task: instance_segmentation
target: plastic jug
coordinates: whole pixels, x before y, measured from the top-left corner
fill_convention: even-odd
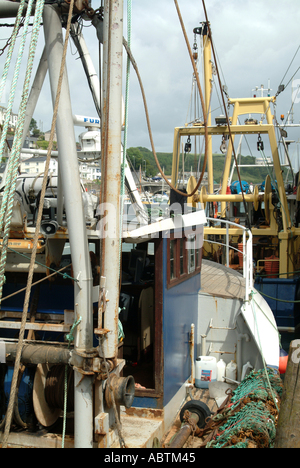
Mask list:
[[[208,388],[209,382],[216,381],[217,377],[217,362],[215,357],[209,356],[200,356],[196,359],[195,374],[195,386],[199,388]]]
[[[226,363],[221,359],[220,359],[217,364],[217,381],[219,381],[221,382],[225,380],[224,377],[225,377]]]
[[[237,378],[237,366],[235,362],[233,361],[232,361],[226,366],[226,370],[225,375],[228,379],[235,380],[236,382]]]

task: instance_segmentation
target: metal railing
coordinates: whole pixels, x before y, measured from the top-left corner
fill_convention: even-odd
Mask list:
[[[226,226],[220,229],[224,230],[225,239],[225,243],[218,242],[209,240],[210,239],[205,238],[204,241],[226,247],[226,257],[225,266],[229,267],[230,264],[229,259],[229,255],[230,249],[236,251],[242,255],[243,259],[243,276],[245,279],[245,300],[248,301],[249,300],[249,296],[253,289],[253,251],[252,234],[250,230],[244,226],[238,224],[227,220],[221,220],[216,218],[212,218],[206,217],[207,221],[210,223],[216,223],[221,224]],[[242,230],[243,242],[242,240],[243,247],[242,251],[234,247],[229,244],[230,228]],[[204,234],[214,235],[213,233],[209,233],[204,229]],[[236,236],[236,232],[231,234]]]

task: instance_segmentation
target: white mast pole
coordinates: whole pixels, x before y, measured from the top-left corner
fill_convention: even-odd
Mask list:
[[[102,162],[102,194],[101,205],[104,211],[100,214],[105,216],[105,229],[99,230],[102,238],[101,259],[101,275],[106,278],[106,289],[108,293],[108,300],[104,317],[104,328],[109,331],[103,344],[104,358],[113,358],[117,356],[118,336],[119,288],[120,263],[119,259],[121,238],[120,227],[120,193],[121,171],[121,138],[122,116],[122,82],[123,30],[123,0],[104,0],[104,50],[103,93]]]
[[[78,281],[74,283],[74,303],[75,319],[78,320],[81,316],[81,321],[76,329],[75,346],[75,351],[82,356],[87,355],[93,347],[92,287],[93,283],[89,253],[78,166],[73,119],[67,73],[65,68],[58,111],[56,129],[59,155],[58,160],[63,188],[74,276]],[[93,378],[86,375],[84,376],[74,368],[75,408],[74,407],[75,422],[74,431],[76,448],[92,448],[93,444]],[[60,17],[58,12],[54,7],[46,5],[44,9],[43,21],[52,98],[53,104],[55,100],[63,50],[63,35]]]

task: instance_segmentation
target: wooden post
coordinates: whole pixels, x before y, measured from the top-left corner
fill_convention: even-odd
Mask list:
[[[289,356],[284,382],[284,386],[280,410],[275,443],[275,448],[300,448],[300,426],[299,422],[300,418],[300,340],[295,340],[290,343]]]

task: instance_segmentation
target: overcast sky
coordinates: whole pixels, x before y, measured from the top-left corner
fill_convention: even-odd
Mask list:
[[[227,85],[230,97],[246,97],[251,95],[253,87],[263,85],[267,88],[269,79],[273,95],[275,94],[300,44],[299,35],[300,13],[299,0],[206,0],[206,7],[211,26],[215,48],[219,59],[219,68],[222,73],[222,82]],[[174,0],[132,0],[132,51],[139,68],[147,98],[156,151],[172,152],[174,127],[184,125],[186,121],[191,94],[192,68],[176,10]],[[74,114],[97,116],[95,111],[88,87],[84,88],[85,78],[73,43],[69,47],[68,70]],[[151,149],[139,85],[132,68],[131,72],[128,146],[142,146]],[[205,18],[201,0],[178,0],[184,23],[192,46],[194,41],[193,28],[199,25]],[[33,116],[38,123],[43,122],[43,132],[51,127],[51,108],[49,100],[49,85],[48,80],[41,96],[41,104]],[[98,49],[95,29],[91,26],[83,29],[88,47],[98,70]],[[291,106],[292,88],[290,83],[286,90],[278,98],[276,113],[279,119],[280,114],[286,115]],[[285,85],[300,66],[300,50],[283,82]],[[0,28],[1,48],[11,31],[7,28]],[[296,124],[300,119],[300,92],[294,108]],[[126,0],[124,0],[124,36],[127,37]],[[38,56],[42,52],[44,36],[41,29],[39,40]],[[298,129],[290,133],[288,137],[298,140]],[[95,10],[101,4],[92,0],[92,6]],[[300,71],[295,75],[295,80],[300,80]],[[4,54],[0,59],[0,65],[4,63]],[[300,82],[294,81],[296,87]],[[14,112],[18,111],[16,104]],[[8,19],[0,22],[7,23]]]

